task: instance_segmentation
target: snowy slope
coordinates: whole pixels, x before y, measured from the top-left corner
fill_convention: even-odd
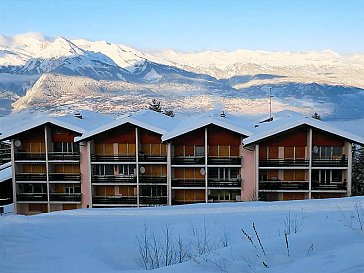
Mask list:
[[[171,235],[170,244],[175,245],[179,237],[183,245],[182,249],[194,258],[185,259],[182,263],[154,270],[153,272],[271,272],[303,273],[310,272],[339,273],[343,272],[360,273],[364,271],[363,257],[364,233],[360,228],[359,217],[363,217],[364,197],[336,199],[274,202],[261,202],[226,204],[204,204],[168,207],[131,209],[87,209],[58,212],[33,216],[12,216],[0,217],[0,272],[14,273],[71,272],[105,273],[118,272],[146,272],[138,261],[137,236],[152,235],[163,245],[167,226]],[[242,234],[241,228],[252,238],[252,243]],[[252,226],[253,222],[261,243],[259,243]],[[287,242],[283,233],[288,233]],[[357,212],[354,207],[361,206]]]

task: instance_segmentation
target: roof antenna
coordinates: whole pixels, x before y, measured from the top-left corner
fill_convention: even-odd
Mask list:
[[[269,87],[269,97],[270,111],[269,121],[272,121],[273,120],[272,115],[272,98],[273,96],[271,94],[272,87]]]
[[[220,117],[225,118],[226,116],[225,112],[223,110],[220,115]]]

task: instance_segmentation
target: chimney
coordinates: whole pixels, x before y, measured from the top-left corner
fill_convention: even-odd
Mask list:
[[[222,111],[220,115],[220,117],[225,118],[226,116],[224,111]]]

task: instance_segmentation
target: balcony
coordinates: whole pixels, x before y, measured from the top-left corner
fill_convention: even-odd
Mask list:
[[[336,190],[345,191],[347,190],[347,183],[345,182],[330,182],[330,184],[321,184],[318,182],[314,182],[313,180],[312,185],[312,190],[316,190],[329,191],[331,190],[338,191]]]
[[[241,187],[241,180],[239,179],[240,180],[234,179],[236,180],[229,180],[213,179],[209,178],[208,181],[208,187]]]
[[[309,165],[309,159],[268,159],[266,160],[259,160],[259,166],[262,167],[299,167],[297,166],[308,167]]]
[[[49,174],[49,180],[52,181],[80,181],[81,177],[82,176],[78,173],[53,173]]]
[[[163,155],[151,155],[139,154],[138,158],[139,162],[166,162],[167,160],[167,156]]]
[[[209,156],[208,159],[208,164],[211,165],[241,165],[241,157],[213,157]]]
[[[201,156],[178,156],[176,157],[172,157],[172,165],[204,165],[205,163],[205,157]]]
[[[205,187],[205,180],[203,179],[172,179],[172,187]]]
[[[136,160],[136,156],[134,155],[130,156],[116,155],[97,155],[93,154],[92,156],[91,154],[91,161],[94,162],[135,162]]]
[[[48,201],[47,197],[47,193],[20,193],[18,194],[17,195],[17,201],[27,201],[31,202],[42,201]]]
[[[69,161],[79,161],[80,159],[80,153],[72,153],[54,152],[50,152],[52,153],[48,153],[48,159],[51,160]]]
[[[275,191],[284,190],[308,190],[309,188],[309,182],[307,181],[259,181],[259,190],[277,190]]]
[[[313,159],[312,162],[312,167],[347,167],[348,165],[348,159],[346,158],[343,158],[339,159]]]
[[[136,205],[137,203],[137,197],[131,196],[105,196],[107,197],[101,196],[94,196],[93,199],[93,204],[113,204],[132,205]]]
[[[94,175],[91,179],[92,183],[136,183],[137,181],[136,176],[116,176],[112,175],[98,176]]]
[[[166,205],[167,203],[167,196],[140,196],[139,199],[141,205]]]
[[[16,174],[15,178],[17,182],[22,181],[47,181],[47,175],[44,173],[18,173],[20,174]]]
[[[50,193],[50,201],[67,202],[81,202],[81,193],[68,194],[64,193]]]
[[[19,160],[36,161],[45,161],[46,159],[46,154],[44,153],[39,153],[21,152],[16,152],[15,155],[15,160]]]
[[[139,183],[148,184],[152,184],[161,183],[166,184],[167,182],[167,177],[165,176],[140,176],[140,177]]]

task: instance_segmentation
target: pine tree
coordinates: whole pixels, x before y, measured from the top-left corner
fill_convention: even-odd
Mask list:
[[[352,165],[353,163],[352,170],[352,195],[364,195],[364,146],[354,145],[353,148],[353,160]]]
[[[160,106],[160,101],[158,101],[155,99],[154,98],[150,104],[149,102],[149,107],[147,107],[151,110],[161,113],[162,111],[161,104]]]
[[[319,120],[321,120],[321,116],[316,112],[312,115],[312,118]]]

